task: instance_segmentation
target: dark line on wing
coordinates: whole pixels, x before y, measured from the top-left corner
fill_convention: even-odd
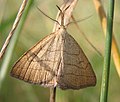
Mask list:
[[[91,77],[95,77],[93,76],[86,75],[82,75],[71,73],[65,73],[65,75],[68,75],[79,76]]]
[[[33,61],[36,56],[40,51],[46,44],[44,44],[37,52],[36,54],[29,51],[31,53],[34,55],[35,55],[33,59],[32,59]],[[31,69],[28,79],[28,81],[31,75],[32,70]],[[52,37],[52,38],[47,41],[48,42],[53,39],[54,39],[55,36]],[[32,61],[31,61],[27,69],[28,71],[29,66],[30,66]],[[26,72],[27,72],[27,71],[26,70]],[[26,74],[25,73],[25,75],[26,75]]]
[[[74,64],[66,63],[64,64],[67,65],[78,67],[76,68],[80,69],[84,69],[85,70],[87,68],[80,67]]]

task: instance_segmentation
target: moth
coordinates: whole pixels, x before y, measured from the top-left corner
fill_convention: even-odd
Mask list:
[[[56,22],[60,25],[58,30],[57,30],[53,33],[52,33],[40,41],[31,48],[21,56],[18,60],[14,65],[11,71],[11,76],[12,76],[19,79],[29,83],[36,84],[46,87],[58,87],[64,90],[67,89],[75,89],[75,90],[91,86],[95,86],[96,84],[96,77],[91,65],[89,61],[83,51],[79,45],[72,36],[66,31],[67,25],[64,25],[64,15],[65,9],[64,11],[60,10],[61,18],[61,22]]]

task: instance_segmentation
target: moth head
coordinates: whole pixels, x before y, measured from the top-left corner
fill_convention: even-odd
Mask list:
[[[64,16],[65,12],[70,6],[70,5],[63,10],[62,11],[60,7],[56,5],[60,12],[59,16],[61,17],[61,22],[59,22],[60,28],[59,26],[59,30],[61,28],[66,29],[66,28],[68,24],[66,26],[65,24],[65,20]]]
[[[65,12],[70,6],[71,5],[67,6],[63,11],[59,6],[56,5],[60,12],[59,16],[61,17],[60,22],[52,18],[46,14],[39,8],[37,7],[38,10],[45,16],[53,21],[55,21],[59,26],[58,30],[59,29],[61,28],[66,29],[68,25],[67,23],[65,26],[65,20],[64,16]]]

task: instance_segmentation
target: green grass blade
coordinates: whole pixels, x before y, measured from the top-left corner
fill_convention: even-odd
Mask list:
[[[111,52],[112,37],[113,26],[113,22],[114,8],[114,0],[108,0],[109,4],[108,2],[107,15],[107,28],[106,32],[105,47],[105,53],[104,62],[103,71],[102,80],[101,91],[100,102],[107,102],[108,90],[109,81],[110,67]]]
[[[6,75],[9,64],[11,59],[14,48],[19,35],[22,29],[26,19],[29,11],[30,11],[30,9],[32,6],[34,0],[29,0],[28,3],[28,4],[23,14],[23,16],[19,24],[18,28],[17,28],[15,33],[12,38],[10,43],[5,54],[4,60],[3,61],[1,65],[0,74],[0,90],[1,88]]]

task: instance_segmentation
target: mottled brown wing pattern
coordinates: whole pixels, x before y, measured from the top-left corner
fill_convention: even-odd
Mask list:
[[[11,70],[11,75],[15,77],[30,83],[39,84],[48,87],[52,86],[53,87],[59,86],[62,89],[77,89],[84,88],[90,86],[94,86],[96,83],[96,77],[91,65],[90,64],[87,58],[82,50],[78,44],[71,35],[69,35],[66,31],[66,30],[61,28],[57,31],[36,44],[36,45],[26,52],[16,63],[13,67],[12,72]]]
[[[48,36],[41,41],[40,41],[33,47],[29,50],[17,61],[13,67],[12,72],[11,70],[11,75],[17,78],[25,81],[30,83],[39,84],[45,86],[55,86],[56,84],[57,69],[59,65],[60,55],[61,43],[61,39],[60,35],[55,33]]]
[[[57,78],[58,85],[60,88],[65,89],[77,89],[84,88],[90,86],[94,86],[96,83],[96,77],[91,65],[88,60],[84,53],[78,44],[71,35],[70,35],[66,32],[67,33],[63,33],[64,44],[63,49],[63,60],[62,58],[63,65],[62,65],[63,67],[61,71],[59,73],[58,80]]]

